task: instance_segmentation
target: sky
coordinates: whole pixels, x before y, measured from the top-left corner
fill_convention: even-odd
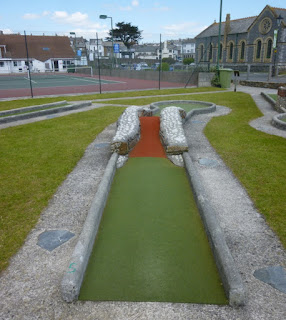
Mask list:
[[[24,33],[38,35],[70,35],[70,32],[75,32],[76,36],[82,36],[88,40],[97,36],[104,39],[111,28],[111,19],[99,19],[99,15],[105,15],[112,17],[113,27],[119,22],[131,23],[131,25],[137,26],[142,33],[141,43],[158,42],[161,34],[162,41],[173,39],[193,38],[215,21],[219,22],[221,0],[207,0],[201,1],[181,0],[177,1],[171,0],[95,0],[86,0],[82,2],[78,0],[51,0],[47,1],[31,0],[27,1],[19,0],[3,1],[0,14],[0,29],[5,33]],[[286,8],[286,0],[265,1],[261,0],[222,0],[222,21],[225,21],[226,14],[230,13],[232,20],[252,16],[257,16],[267,4],[274,7]]]

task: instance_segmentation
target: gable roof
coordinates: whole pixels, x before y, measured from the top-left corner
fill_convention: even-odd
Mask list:
[[[229,34],[245,33],[256,18],[256,16],[252,17],[250,17],[234,20],[230,20],[230,30]],[[198,35],[194,38],[203,38],[207,37],[216,36],[219,34],[219,23],[215,22],[214,23],[204,30]],[[225,22],[221,22],[221,35],[224,35],[225,26]]]
[[[53,59],[58,58],[74,58],[75,54],[70,45],[70,41],[68,37],[64,36],[39,36],[27,35],[27,41],[29,57],[31,59],[33,58],[41,61],[45,61],[51,58]],[[13,34],[0,34],[0,46],[6,45],[6,51],[5,58],[20,59],[26,58],[26,53],[25,38],[23,35]]]
[[[230,20],[230,30],[229,34],[233,34],[246,33],[249,29],[256,21],[263,12],[267,9],[269,9],[273,14],[275,18],[279,16],[280,14],[283,18],[282,22],[285,27],[286,25],[286,9],[281,8],[277,8],[266,5],[265,7],[258,16],[256,16],[244,18],[234,20]],[[208,27],[195,37],[196,38],[202,38],[214,36],[218,36],[219,32],[219,23],[215,22],[213,24]],[[225,26],[225,22],[221,22],[221,35],[224,35]]]

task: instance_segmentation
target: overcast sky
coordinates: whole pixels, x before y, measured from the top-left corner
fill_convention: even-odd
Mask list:
[[[143,31],[143,42],[159,42],[159,35],[162,34],[162,39],[172,39],[194,37],[213,22],[219,20],[220,0],[209,0],[199,1],[181,0],[177,1],[171,0],[160,1],[152,0],[88,0],[82,1],[76,0],[51,0],[47,1],[31,0],[27,1],[19,0],[3,1],[1,6],[0,21],[0,29],[7,33],[23,33],[24,29],[27,34],[67,35],[71,32],[75,32],[77,36],[83,36],[88,39],[96,37],[96,31],[100,38],[106,36],[106,32],[111,28],[111,19],[101,20],[98,15],[104,14],[113,18],[113,26],[118,22],[129,22]],[[286,8],[286,0],[267,1],[259,0],[223,0],[222,5],[222,21],[224,21],[227,13],[231,13],[231,19],[236,19],[258,15],[267,4],[274,7]]]

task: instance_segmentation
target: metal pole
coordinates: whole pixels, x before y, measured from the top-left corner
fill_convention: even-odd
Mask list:
[[[101,79],[100,66],[99,51],[98,37],[98,33],[96,33],[97,43],[97,49],[98,65],[99,81],[100,94],[102,93],[101,88]]]
[[[28,67],[28,76],[30,84],[31,97],[33,98],[33,92],[32,83],[30,69],[29,59],[28,48],[27,41],[26,32],[24,31],[25,44],[26,50],[27,61]]]
[[[161,88],[161,72],[162,56],[161,41],[161,33],[160,36],[160,40],[159,55],[159,91]]]
[[[219,72],[219,58],[221,53],[220,50],[221,33],[221,27],[222,11],[222,0],[220,0],[220,11],[219,26],[218,44],[217,59],[217,72]]]
[[[114,46],[113,31],[113,22],[112,17],[110,17],[111,21],[111,25],[112,39],[112,51],[111,49],[112,62],[111,66],[113,70],[114,51]]]

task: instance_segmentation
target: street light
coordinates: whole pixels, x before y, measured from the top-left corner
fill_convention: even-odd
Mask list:
[[[101,19],[105,19],[110,18],[111,20],[111,34],[112,46],[111,55],[112,69],[113,67],[113,61],[114,49],[113,30],[113,22],[112,17],[110,17],[106,15],[100,15],[99,18]]]
[[[219,26],[218,42],[217,57],[217,68],[216,66],[217,71],[217,75],[219,75],[219,61],[221,53],[220,50],[221,33],[221,28],[222,12],[222,0],[220,0],[220,9]]]
[[[278,28],[279,29],[274,30],[274,40],[273,44],[275,56],[274,57],[274,65],[273,76],[278,75],[278,65],[276,69],[276,61],[278,54],[278,48],[279,32],[280,28],[283,18],[280,13],[279,15],[276,19],[277,24]]]

